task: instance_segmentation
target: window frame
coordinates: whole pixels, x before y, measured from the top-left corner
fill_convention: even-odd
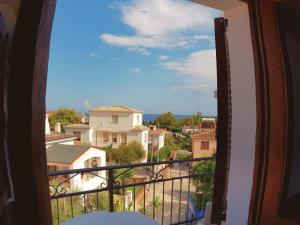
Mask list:
[[[103,143],[108,143],[109,141],[109,133],[108,132],[104,132],[102,135],[103,137]],[[104,138],[107,136],[107,139]]]
[[[112,116],[111,114],[111,119],[110,123],[113,124],[118,124],[118,122],[119,116],[115,114],[113,114]]]
[[[201,144],[200,148],[201,150],[208,151],[209,150],[210,142],[211,141],[201,141],[201,142],[200,146]]]
[[[111,135],[112,139],[112,143],[116,144],[117,142],[118,144],[118,134],[116,133],[112,133]],[[114,140],[115,138],[115,142]]]

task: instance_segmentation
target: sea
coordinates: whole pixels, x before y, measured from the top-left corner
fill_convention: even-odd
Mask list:
[[[154,122],[156,118],[160,116],[160,114],[143,114],[143,121],[146,122]],[[180,119],[185,118],[191,115],[173,115],[178,119]]]

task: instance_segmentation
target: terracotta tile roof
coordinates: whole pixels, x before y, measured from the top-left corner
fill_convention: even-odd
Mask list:
[[[126,106],[101,106],[96,108],[95,108],[90,111],[93,112],[125,112],[138,113],[142,113],[142,111]]]
[[[151,136],[155,136],[166,135],[167,133],[168,132],[164,129],[156,129],[154,130],[149,130],[149,135]]]
[[[130,130],[133,131],[140,131],[149,130],[149,128],[143,125],[139,125],[137,126],[136,126],[132,129]]]
[[[56,113],[56,111],[48,111],[47,110],[46,115],[50,116]]]
[[[216,139],[216,135],[215,130],[203,130],[196,132],[192,134],[192,138],[211,139],[209,140]]]
[[[55,132],[51,132],[50,134],[45,136],[46,143],[50,142],[59,141],[70,139],[76,139],[76,137],[72,135],[68,135],[61,133]]]
[[[201,129],[201,124],[197,125],[192,125],[194,126],[190,125],[184,125],[184,128],[189,129]]]
[[[119,133],[125,133],[131,131],[128,129],[97,129],[99,130],[95,129],[99,132],[104,132]]]
[[[82,128],[87,129],[91,128],[89,124],[71,124],[63,127],[66,128]]]

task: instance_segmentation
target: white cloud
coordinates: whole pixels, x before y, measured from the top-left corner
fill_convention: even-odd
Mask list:
[[[85,104],[83,105],[87,108],[85,109],[91,109],[92,107],[90,100],[86,99],[85,99],[83,103]]]
[[[133,0],[129,3],[125,4],[118,4],[122,12],[122,22],[133,30],[135,34],[130,36],[126,35],[103,34],[99,37],[102,41],[112,45],[125,47],[154,48],[170,49],[177,47],[184,48],[190,46],[193,42],[202,41],[211,41],[211,37],[202,33],[210,33],[213,29],[213,19],[215,11],[207,7],[184,0]]]
[[[89,54],[90,57],[95,58],[103,58],[103,56],[102,56],[97,53],[92,52],[92,53]]]
[[[141,72],[141,68],[132,68],[130,69],[131,71],[136,73]]]
[[[140,47],[130,47],[128,48],[127,49],[127,50],[137,52],[143,55],[151,55],[151,54],[147,49]]]
[[[159,64],[162,68],[175,71],[184,76],[186,82],[183,86],[179,87],[173,87],[173,90],[183,90],[187,89],[194,90],[203,90],[204,88],[215,87],[216,85],[216,81],[217,77],[216,72],[216,56],[215,49],[209,49],[205,50],[202,50],[194,52],[187,57],[186,59],[174,61],[163,62]]]
[[[159,60],[164,61],[162,60],[166,60],[170,57],[166,55],[160,55],[158,56]]]
[[[166,35],[180,31],[184,31],[188,29],[199,29],[209,26],[213,24],[213,20],[211,18],[211,14],[212,10],[206,7],[183,0],[134,0],[130,3],[121,5],[123,16],[123,22],[127,25],[135,29],[138,35],[143,36],[162,36]]]

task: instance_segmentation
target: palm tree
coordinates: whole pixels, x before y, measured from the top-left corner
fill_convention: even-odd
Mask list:
[[[112,149],[113,145],[111,144],[109,144],[106,148],[107,158],[108,162],[111,162],[112,160],[112,155],[113,147]]]
[[[160,209],[162,205],[162,200],[161,202],[160,196],[155,196],[155,197],[151,203],[152,207],[154,207],[155,211],[156,210]]]

